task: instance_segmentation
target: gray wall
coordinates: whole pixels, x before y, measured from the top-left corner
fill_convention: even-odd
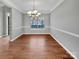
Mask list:
[[[61,44],[65,46],[71,53],[79,59],[79,52],[78,54],[79,50],[79,45],[78,47],[79,43],[79,26],[78,28],[79,22],[79,0],[64,0],[64,2],[55,9],[51,14],[51,34],[56,37],[59,42],[61,42]]]
[[[43,16],[44,20],[45,28],[41,29],[42,28],[38,29],[35,29],[31,28],[31,19],[28,15],[24,15],[24,23],[23,21],[24,25],[23,27],[24,29],[24,33],[27,34],[45,34],[49,33],[50,27],[49,29],[50,23],[50,14],[42,14],[42,16],[39,16],[42,18]]]
[[[8,34],[7,30],[8,32],[8,20],[6,19],[7,13],[10,13],[10,8],[4,5],[5,6],[0,7],[0,36],[4,36]]]
[[[11,37],[12,40],[16,38],[18,36],[22,34],[22,13],[19,11],[13,8],[12,9],[12,30],[11,35],[12,39]]]
[[[2,32],[3,30],[3,9],[4,8],[0,7],[0,36],[4,35],[3,34]]]
[[[3,35],[9,35],[8,32],[8,13],[10,13],[10,21],[11,19],[11,8],[8,7],[4,5],[3,8],[3,26],[2,24],[3,28]],[[9,30],[10,30],[10,29],[9,28]]]

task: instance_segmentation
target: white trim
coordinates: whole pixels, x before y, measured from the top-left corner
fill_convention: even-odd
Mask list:
[[[1,35],[0,38],[2,37]]]
[[[23,11],[15,5],[8,0],[2,0],[4,1],[0,1],[2,2],[9,7],[10,7],[14,8],[23,13]]]
[[[67,49],[61,42],[56,39],[56,37],[51,34],[50,35],[62,46],[73,58],[77,59],[77,57],[76,56],[72,54],[72,52]]]
[[[21,34],[19,35],[13,39],[9,41],[13,42],[15,40],[19,37],[23,35],[24,34]]]
[[[79,38],[79,35],[71,32],[67,31],[57,28],[52,28],[52,29],[65,33],[69,35],[71,35]]]
[[[51,28],[49,26],[45,26],[45,28],[32,28],[30,27],[32,26],[20,26],[22,27],[17,27],[11,30],[15,30],[25,28],[25,29],[28,28],[28,29],[31,28],[31,31],[32,30],[43,30]]]
[[[0,37],[8,36],[10,35],[0,35]]]
[[[8,6],[12,7],[18,10],[23,13],[26,13],[24,11],[17,7],[16,8],[16,4],[15,6],[12,2],[5,0],[1,1]],[[52,9],[51,10],[49,13],[53,12],[60,4],[64,2],[64,0],[60,0],[60,2],[56,4],[56,6]]]
[[[65,1],[63,0],[59,0],[61,1],[57,4],[56,5],[51,11],[50,13],[51,13],[60,5]]]
[[[16,39],[24,34],[29,34],[27,35],[32,34],[51,34],[49,33],[23,33],[19,35],[18,36],[11,40],[10,41],[12,42],[16,40]]]
[[[22,33],[25,34],[38,34],[36,35],[41,34],[51,34],[49,33]]]

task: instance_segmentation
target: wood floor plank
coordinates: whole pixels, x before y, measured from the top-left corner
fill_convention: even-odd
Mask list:
[[[67,52],[67,51],[64,50],[55,40],[56,39],[54,39],[49,35],[22,35],[21,37],[17,38],[14,42],[10,42],[9,45],[8,50],[4,51],[2,54],[1,56],[0,54],[0,59],[74,59],[74,58],[70,56]]]

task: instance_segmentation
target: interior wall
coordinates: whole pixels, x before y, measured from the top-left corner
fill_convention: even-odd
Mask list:
[[[50,30],[49,26],[50,28],[50,14],[42,14],[41,18],[42,16],[44,18],[44,22],[45,28],[39,28],[37,29],[31,28],[31,19],[28,15],[24,15],[24,23],[23,21],[24,25],[23,27],[24,29],[24,34],[48,34]]]
[[[22,13],[19,11],[13,8],[12,9],[12,26],[11,37],[12,35],[11,39],[14,40],[17,36],[22,35]]]
[[[8,7],[4,5],[3,8],[3,26],[2,24],[3,28],[3,34],[4,36],[9,35],[8,32],[9,28],[7,27],[11,24],[8,24],[8,12],[10,15],[11,16],[11,8]],[[11,17],[10,18],[11,21]]]
[[[4,35],[3,34],[2,31],[3,33],[3,9],[4,8],[0,7],[0,36]]]
[[[64,48],[65,46],[73,55],[79,59],[79,53],[78,55],[79,49],[79,45],[78,47],[79,43],[79,26],[78,28],[79,22],[79,9],[78,4],[79,6],[79,0],[64,0],[64,2],[55,9],[51,14],[51,22],[50,20],[51,24],[51,33],[63,46],[64,44]]]
[[[8,35],[8,20],[6,19],[7,13],[10,13],[10,8],[4,5],[5,6],[0,7],[0,36],[4,36]]]

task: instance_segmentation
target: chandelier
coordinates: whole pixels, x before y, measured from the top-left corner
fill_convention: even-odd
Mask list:
[[[42,14],[37,10],[35,8],[35,0],[33,0],[33,10],[31,10],[27,11],[27,15],[31,16],[32,17],[38,17]]]

